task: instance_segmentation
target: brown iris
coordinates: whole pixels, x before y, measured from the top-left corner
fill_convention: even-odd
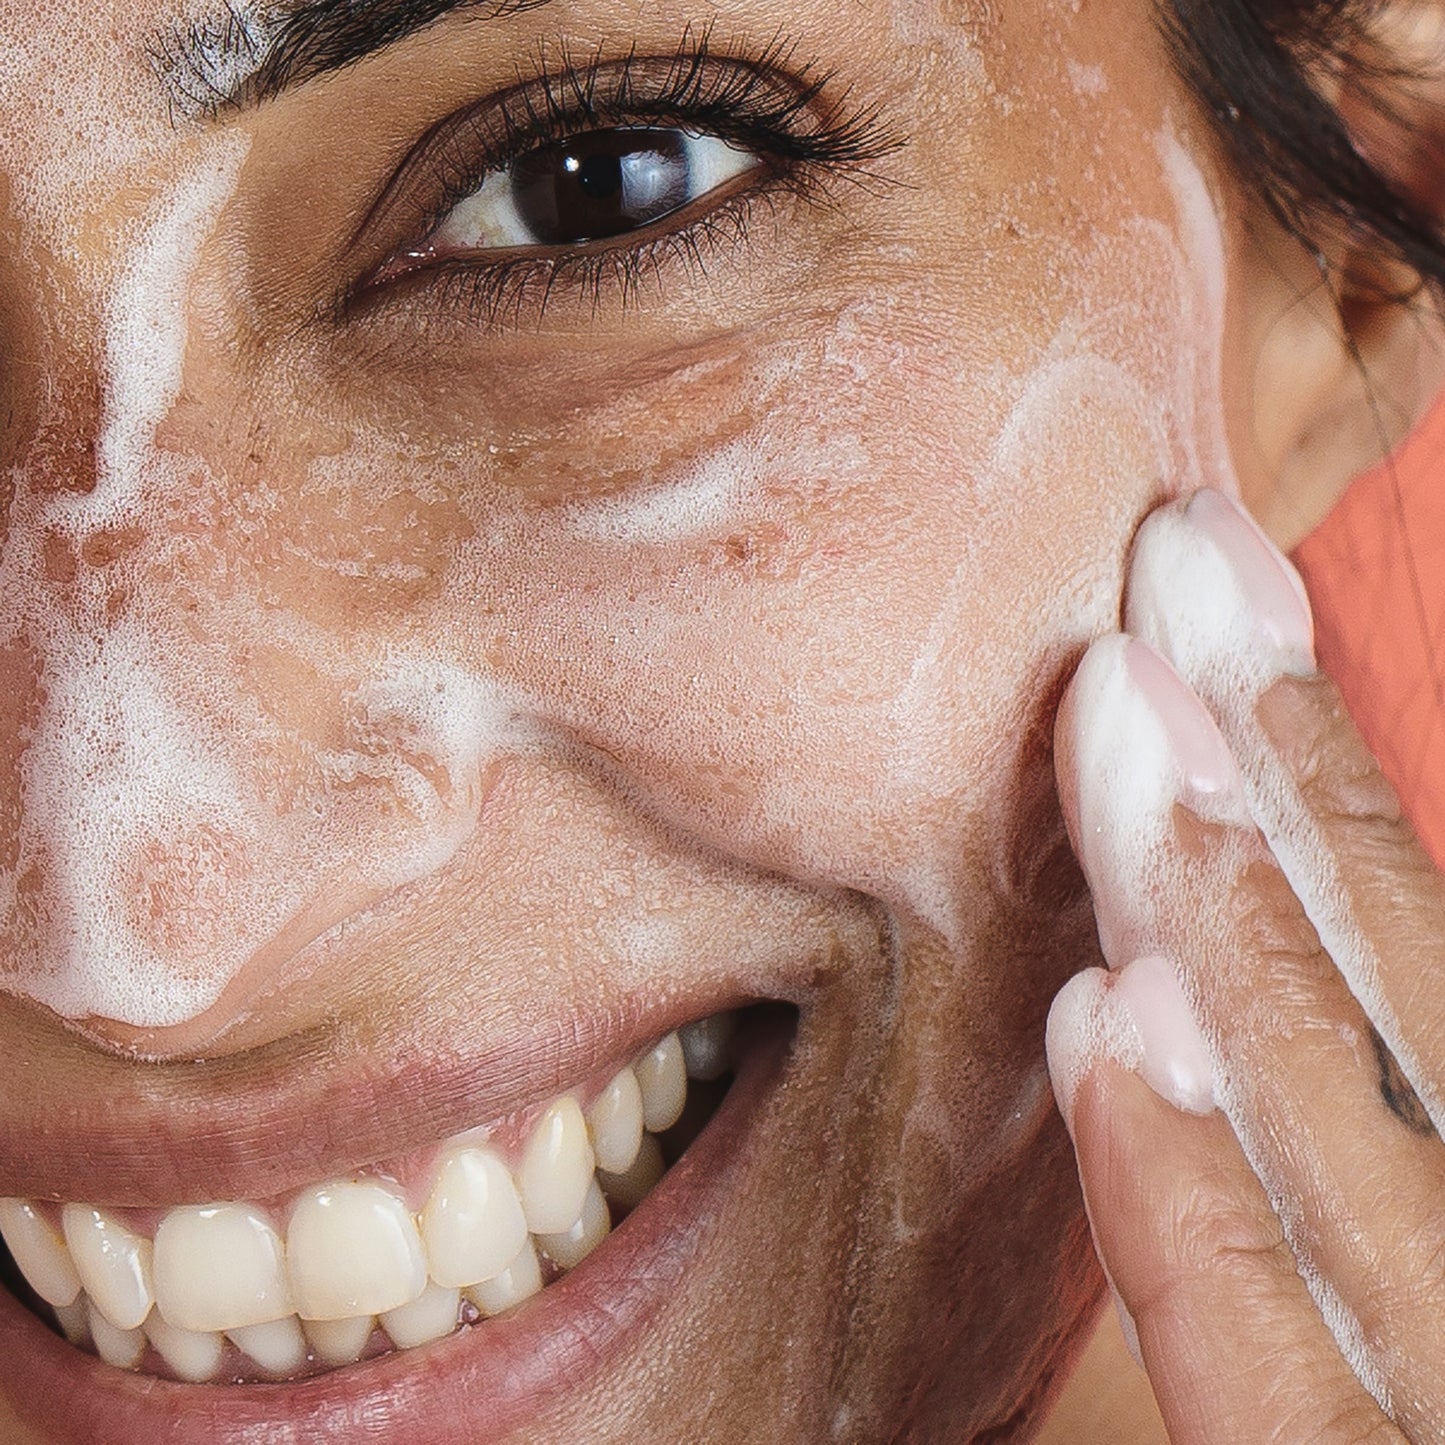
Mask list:
[[[624,234],[644,226],[688,204],[690,173],[687,135],[678,129],[620,128],[592,132],[539,147],[512,163],[510,178],[516,212],[538,245],[567,245]]]

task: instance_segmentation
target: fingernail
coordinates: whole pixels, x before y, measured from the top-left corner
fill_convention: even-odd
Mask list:
[[[1061,719],[1068,732],[1061,755],[1069,759],[1069,774],[1060,793],[1068,799],[1071,836],[1093,894],[1104,956],[1115,966],[1159,947],[1155,926],[1159,903],[1156,885],[1161,862],[1167,864],[1178,848],[1174,806],[1180,802],[1204,820],[1248,827],[1250,816],[1238,767],[1207,709],[1161,657],[1144,644],[1119,634],[1095,642],[1076,672]]]
[[[1195,494],[1186,506],[1186,518],[1216,543],[1234,565],[1249,608],[1259,628],[1282,654],[1314,660],[1314,625],[1307,593],[1297,570],[1240,502],[1217,490],[1205,488]]]
[[[1097,1064],[1106,1060],[1139,1075],[1160,1097],[1184,1112],[1207,1115],[1217,1107],[1211,1057],[1171,962],[1153,954],[1136,960],[1114,973],[1092,968],[1073,976],[1053,1000],[1046,1027],[1046,1054],[1051,1081],[1061,1114],[1072,1136],[1075,1102],[1081,1081]]]
[[[1182,670],[1195,677],[1196,669],[1220,657],[1249,658],[1269,674],[1314,672],[1314,626],[1308,598],[1298,572],[1239,503],[1215,489],[1201,489],[1181,506],[1162,508],[1145,521],[1136,540],[1126,603],[1126,626],[1170,658]]]
[[[1243,797],[1242,777],[1228,745],[1205,706],[1165,659],[1143,642],[1131,638],[1125,653],[1129,675],[1162,730],[1174,764],[1177,795],[1186,803],[1211,798]],[[1151,720],[1135,715],[1129,724],[1136,733],[1152,731]],[[1147,751],[1139,755],[1142,763]]]
[[[1212,1065],[1206,1043],[1186,998],[1173,963],[1158,956],[1134,960],[1115,976],[1109,1002],[1126,1014],[1135,1029],[1139,1046],[1135,1070],[1158,1095],[1185,1112],[1208,1115],[1216,1106]]]

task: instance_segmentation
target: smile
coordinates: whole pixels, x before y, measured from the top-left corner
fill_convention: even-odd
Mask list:
[[[787,1035],[769,1009],[720,1012],[671,1032],[618,1067],[494,1124],[462,1132],[411,1156],[319,1180],[279,1198],[135,1209],[17,1199],[0,1200],[0,1230],[9,1254],[0,1262],[15,1299],[1,1300],[0,1335],[18,1339],[34,1362],[73,1375],[85,1352],[111,1400],[127,1378],[169,1391],[204,1386],[223,1414],[233,1400],[240,1420],[262,1403],[272,1421],[328,1414],[349,1390],[394,1392],[402,1372],[433,1378],[443,1350],[455,1368],[482,1349],[518,1392],[534,1381],[535,1370],[517,1370],[507,1337],[572,1335],[577,1346],[603,1346],[606,1332],[562,1317],[574,1272],[581,1295],[584,1261],[616,1254],[617,1268],[650,1243],[663,1280],[668,1222],[659,1217],[649,1232],[640,1206],[676,1176],[705,1172],[709,1189],[732,1172],[720,1158],[689,1169],[695,1154],[735,1153],[724,1137],[745,1127],[733,1096],[751,1094],[775,1073]],[[613,1326],[629,1316],[622,1299]]]

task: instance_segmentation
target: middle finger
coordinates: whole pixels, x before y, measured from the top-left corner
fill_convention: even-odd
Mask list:
[[[1245,807],[1240,775],[1208,713],[1162,659],[1139,642],[1116,636],[1096,644],[1082,663],[1060,715],[1059,738],[1066,807],[1094,897],[1106,953],[1115,969],[1143,956],[1161,955],[1173,962],[1211,1050],[1218,1098],[1285,1231],[1316,1303],[1358,1376],[1415,1439],[1442,1439],[1437,1366],[1445,1346],[1438,1317],[1445,1257],[1445,1147],[1391,1111],[1380,1097],[1371,1024],[1329,956]]]

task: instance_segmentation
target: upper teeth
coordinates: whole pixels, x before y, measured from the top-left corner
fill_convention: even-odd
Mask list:
[[[115,1364],[134,1369],[150,1345],[183,1380],[215,1378],[229,1340],[268,1374],[295,1374],[309,1359],[333,1366],[355,1360],[368,1350],[378,1318],[394,1346],[405,1348],[450,1334],[468,1305],[483,1315],[497,1314],[542,1288],[541,1257],[560,1270],[575,1267],[601,1242],[611,1227],[609,1204],[630,1209],[662,1174],[661,1156],[649,1135],[669,1128],[682,1114],[687,1090],[686,1054],[711,1060],[731,1035],[732,1017],[720,1014],[668,1037],[608,1083],[586,1111],[572,1094],[551,1102],[533,1126],[514,1168],[473,1132],[442,1147],[423,1206],[415,1216],[388,1180],[360,1174],[300,1190],[279,1220],[255,1204],[235,1201],[170,1209],[148,1237],[111,1212],[80,1204],[65,1204],[58,1215],[29,1201],[0,1198],[0,1233],[33,1290],[53,1307],[68,1336]]]

